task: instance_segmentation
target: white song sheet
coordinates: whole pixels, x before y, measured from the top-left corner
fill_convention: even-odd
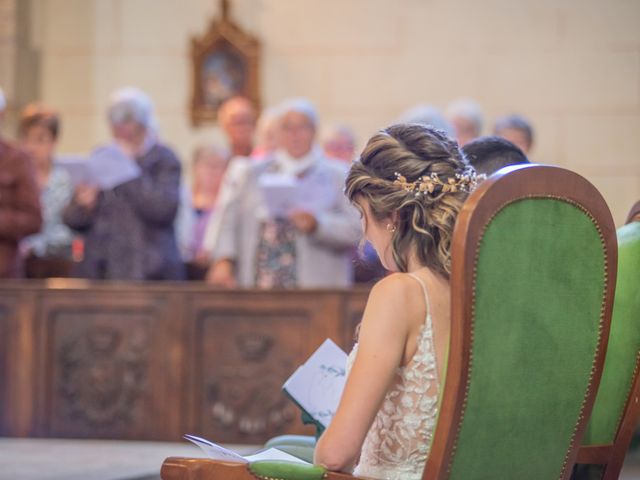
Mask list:
[[[279,173],[264,173],[259,177],[258,184],[267,212],[271,218],[286,218],[293,212],[297,210],[305,211],[316,215],[325,210],[329,209],[335,202],[336,192],[331,179],[324,176],[312,176],[300,178]]]
[[[337,409],[346,380],[346,370],[347,354],[330,339],[327,339],[312,355],[303,365],[299,367],[283,385],[283,389],[298,405],[312,417],[326,427],[329,425]]]
[[[88,157],[76,155],[57,158],[56,164],[67,171],[74,185],[85,184],[96,186],[102,190],[110,190],[121,184],[125,183],[140,176],[141,171],[136,161],[125,153],[116,145],[112,144],[95,149]]]
[[[184,438],[190,441],[202,449],[205,454],[210,458],[216,460],[233,462],[238,463],[247,463],[262,460],[283,460],[303,464],[307,464],[307,462],[276,448],[270,448],[252,455],[243,456],[210,441],[197,436],[186,434]]]

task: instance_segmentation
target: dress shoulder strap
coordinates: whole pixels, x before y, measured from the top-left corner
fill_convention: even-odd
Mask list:
[[[422,289],[424,297],[426,309],[425,321],[429,327],[431,326],[430,315],[430,305],[428,293],[426,286],[423,280],[415,274],[409,272],[408,275],[416,280],[420,285]]]

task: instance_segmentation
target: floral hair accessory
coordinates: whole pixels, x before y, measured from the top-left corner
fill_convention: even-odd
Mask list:
[[[438,193],[452,193],[460,191],[471,192],[477,184],[477,178],[475,172],[468,170],[462,173],[456,173],[453,177],[443,180],[436,173],[432,173],[428,176],[423,176],[412,182],[408,182],[404,176],[395,171],[396,180],[392,183],[407,192],[414,193],[416,197],[431,194],[438,190]]]

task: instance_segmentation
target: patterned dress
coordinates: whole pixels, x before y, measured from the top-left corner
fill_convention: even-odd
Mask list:
[[[432,324],[426,287],[417,276],[409,274],[420,283],[424,293],[427,310],[425,322],[418,335],[417,349],[411,361],[406,365],[397,369],[395,380],[387,393],[362,446],[359,462],[354,471],[355,475],[383,480],[421,480],[435,428],[438,409],[439,381],[436,366]],[[358,351],[357,343],[348,357],[348,371],[350,371]]]
[[[54,165],[51,170],[47,184],[40,196],[43,219],[42,227],[39,233],[27,237],[21,241],[21,248],[32,252],[38,257],[54,257],[71,258],[71,246],[73,235],[70,229],[64,223],[62,217],[64,209],[69,203],[73,195],[73,187],[70,177],[63,168]]]

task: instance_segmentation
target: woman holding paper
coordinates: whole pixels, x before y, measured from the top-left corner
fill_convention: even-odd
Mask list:
[[[81,266],[81,275],[88,278],[127,280],[179,280],[183,278],[183,267],[174,232],[174,223],[180,199],[180,163],[173,151],[157,141],[151,100],[141,90],[124,88],[114,93],[108,113],[114,142],[110,145],[96,149],[89,160],[96,175],[90,180],[92,184],[79,185],[72,201],[65,211],[64,219],[69,226],[85,235],[84,259]]]
[[[349,356],[347,381],[336,415],[316,446],[315,462],[334,470],[354,470],[355,474],[371,478],[412,480],[421,478],[436,422],[439,395],[450,329],[449,296],[450,252],[454,223],[464,201],[475,185],[475,173],[461,154],[456,143],[440,131],[418,124],[391,126],[371,138],[358,161],[351,168],[346,184],[346,194],[360,212],[366,237],[376,249],[384,266],[395,273],[378,282],[372,289],[359,330],[358,342]]]
[[[218,226],[213,244],[212,255],[216,262],[210,270],[207,280],[219,286],[232,287],[236,286],[265,288],[334,287],[349,286],[352,281],[352,254],[361,233],[356,211],[343,196],[342,192],[346,169],[343,164],[327,159],[314,143],[317,127],[317,116],[314,106],[305,99],[295,99],[284,103],[279,109],[280,117],[279,148],[271,157],[248,167],[229,189],[229,197],[212,219]]]

